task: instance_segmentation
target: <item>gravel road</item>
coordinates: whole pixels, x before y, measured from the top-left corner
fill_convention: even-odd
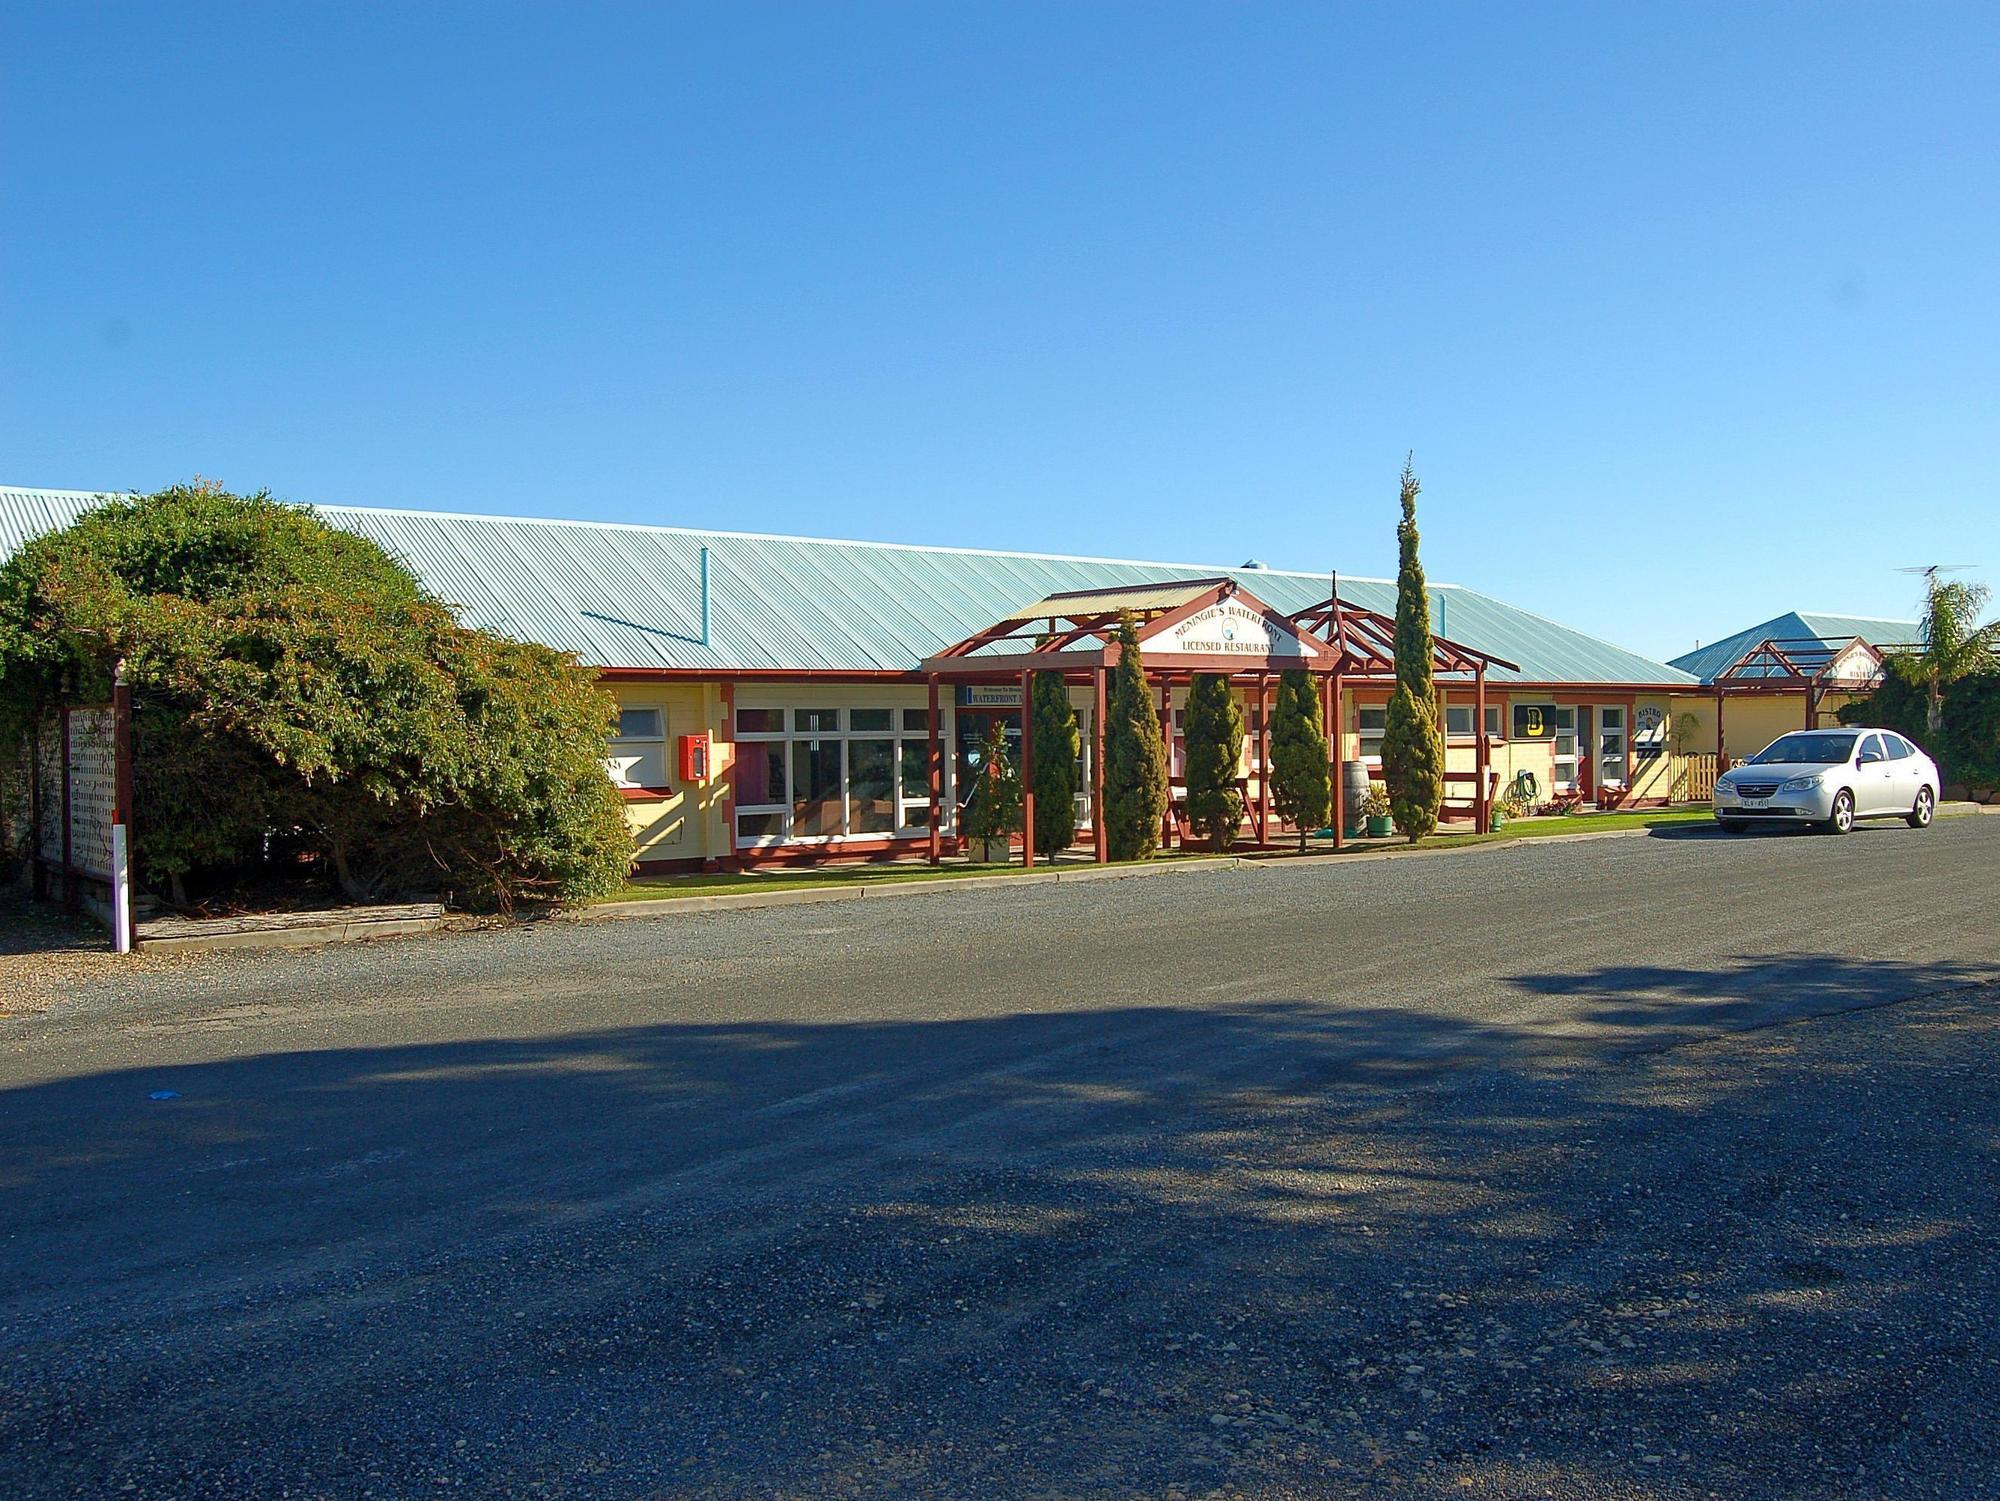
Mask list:
[[[912,895],[885,900],[112,966],[65,954],[53,1003],[0,1021],[0,1494],[11,1496],[603,1496],[1987,1498],[2000,1493],[2000,1071],[2000,819],[1822,837],[1676,835],[1477,850],[1405,861],[1219,870],[1137,881]]]

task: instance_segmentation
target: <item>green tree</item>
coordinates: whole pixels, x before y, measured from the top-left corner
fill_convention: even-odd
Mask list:
[[[1444,746],[1437,722],[1428,593],[1419,557],[1415,505],[1421,487],[1408,461],[1401,477],[1395,652],[1397,684],[1387,707],[1381,759],[1396,826],[1412,843],[1436,829],[1443,794]]]
[[[1033,752],[1032,781],[1035,801],[1034,842],[1037,853],[1050,860],[1070,846],[1075,836],[1075,799],[1080,783],[1081,735],[1067,685],[1060,673],[1037,673],[1032,676]]]
[[[969,839],[982,842],[1000,840],[1019,830],[1022,824],[1022,786],[1018,769],[1012,760],[1001,719],[995,718],[990,723],[982,746],[982,761],[976,785],[966,812],[964,832]]]
[[[1991,595],[1985,584],[1941,579],[1931,574],[1920,626],[1919,650],[1889,656],[1890,670],[1923,687],[1926,697],[1926,729],[1928,739],[1939,739],[1945,723],[1945,695],[1951,685],[1966,677],[1995,670],[2000,664],[2000,619],[1983,625],[1977,623]]]
[[[1191,828],[1208,839],[1211,849],[1219,852],[1230,848],[1239,834],[1244,814],[1243,794],[1237,782],[1242,758],[1244,727],[1243,714],[1226,677],[1218,674],[1195,674],[1187,701],[1186,738],[1187,811]]]
[[[1331,813],[1331,776],[1328,741],[1323,726],[1321,701],[1309,673],[1293,668],[1281,674],[1271,730],[1271,755],[1272,803],[1279,816],[1298,827],[1301,852],[1305,850],[1308,832],[1325,824]]]
[[[1110,674],[1105,731],[1104,808],[1093,815],[1105,818],[1109,856],[1118,861],[1148,857],[1157,847],[1161,826],[1168,804],[1168,766],[1155,705],[1147,685],[1133,617],[1122,615],[1117,638],[1121,648],[1120,657]]]
[[[630,868],[631,846],[620,799],[601,763],[612,704],[590,671],[565,654],[468,629],[377,545],[327,526],[308,510],[199,483],[107,502],[63,530],[33,540],[0,569],[0,736],[19,736],[22,725],[64,698],[102,696],[113,663],[122,659],[135,694],[135,817],[141,875],[182,892],[191,876],[222,877],[268,847],[319,866],[352,898],[443,887],[459,902],[506,907],[522,899],[577,900],[614,888]]]

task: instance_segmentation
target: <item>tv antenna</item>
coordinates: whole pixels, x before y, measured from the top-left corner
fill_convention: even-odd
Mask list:
[[[1964,571],[1976,566],[1971,564],[1932,564],[1901,567],[1895,570],[1904,574],[1925,576],[1928,581],[1934,582],[1939,575]]]

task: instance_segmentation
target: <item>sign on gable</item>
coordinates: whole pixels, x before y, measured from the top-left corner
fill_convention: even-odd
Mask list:
[[[1225,599],[1203,609],[1143,642],[1143,650],[1149,658],[1159,655],[1200,655],[1287,658],[1303,664],[1310,656],[1304,641],[1285,625],[1233,599]]]

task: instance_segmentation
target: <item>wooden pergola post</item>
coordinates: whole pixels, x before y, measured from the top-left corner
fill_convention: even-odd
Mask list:
[[[1476,745],[1475,768],[1475,830],[1479,833],[1491,832],[1491,801],[1488,783],[1490,754],[1486,724],[1486,686],[1485,667],[1482,661],[1475,670],[1475,727]]]
[[[1108,864],[1108,827],[1104,812],[1104,778],[1105,724],[1108,696],[1108,668],[1100,662],[1094,672],[1094,699],[1092,729],[1092,778],[1091,801],[1095,863]]]
[[[1270,756],[1271,734],[1271,711],[1268,674],[1260,674],[1258,681],[1259,707],[1259,824],[1260,844],[1267,845],[1271,844],[1271,771]]]
[[[1031,695],[1033,673],[1024,668],[1020,674],[1021,688],[1022,738],[1021,763],[1023,835],[1024,840],[1023,869],[1032,869],[1034,862],[1034,827],[1035,805],[1032,779],[1033,771],[1033,719]]]
[[[938,674],[932,673],[927,676],[929,727],[928,766],[929,825],[928,854],[929,864],[941,865],[941,823],[942,777],[940,686]]]
[[[1728,761],[1724,731],[1724,691],[1719,685],[1716,690],[1716,718],[1717,722],[1716,737],[1717,775],[1728,769]]]
[[[1336,852],[1344,848],[1344,824],[1345,820],[1343,775],[1342,676],[1337,667],[1323,682],[1323,696],[1325,700],[1324,719],[1328,743],[1331,798],[1330,804],[1333,847]]]

